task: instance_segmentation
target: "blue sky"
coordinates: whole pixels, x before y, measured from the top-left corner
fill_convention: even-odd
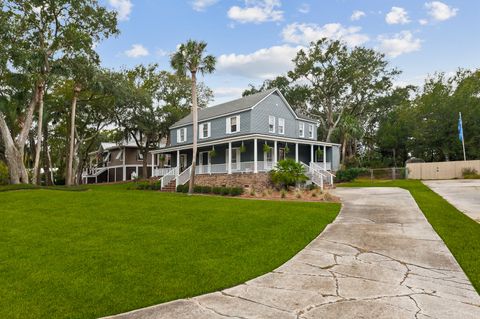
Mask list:
[[[404,71],[395,82],[399,85],[408,84],[420,85],[427,75],[436,71],[453,72],[458,68],[480,68],[480,1],[474,0],[411,1],[334,0],[115,0],[102,0],[107,7],[118,12],[121,35],[103,42],[97,46],[104,66],[112,68],[130,67],[142,63],[158,63],[162,69],[169,69],[169,55],[179,44],[191,38],[208,42],[207,52],[217,57],[217,69],[215,73],[204,77],[205,83],[214,90],[216,103],[239,97],[249,83],[257,84],[291,69],[291,60],[298,49],[321,37],[345,40],[350,46],[361,45],[376,49],[385,53],[392,66]]]

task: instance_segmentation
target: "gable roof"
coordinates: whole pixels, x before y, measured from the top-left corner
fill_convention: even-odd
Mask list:
[[[273,88],[265,91],[250,95],[234,100],[213,106],[204,108],[198,110],[198,121],[201,122],[210,119],[244,111],[250,110],[273,93],[277,92],[291,110],[291,107],[277,88]],[[187,125],[192,123],[192,114],[190,114],[173,124],[170,128],[173,128]],[[293,113],[299,118],[310,121],[315,122],[315,121],[307,117],[297,114],[292,110]]]

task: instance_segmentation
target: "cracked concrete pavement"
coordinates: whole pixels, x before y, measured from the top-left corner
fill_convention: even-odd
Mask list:
[[[335,194],[342,198],[343,206],[338,218],[303,250],[276,270],[232,288],[192,298],[174,301],[110,317],[110,319],[136,319],[179,318],[184,319],[223,318],[299,318],[450,318],[480,318],[480,298],[448,249],[430,225],[408,192],[398,188],[347,188],[334,190]]]
[[[440,180],[422,181],[435,192],[441,196],[451,204],[474,220],[480,223],[480,180]]]

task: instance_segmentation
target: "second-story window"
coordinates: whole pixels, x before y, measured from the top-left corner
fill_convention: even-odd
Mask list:
[[[301,122],[299,124],[299,137],[304,137],[305,135],[304,128],[304,124],[305,123]]]
[[[279,118],[278,121],[278,133],[281,134],[285,134],[285,119],[281,118]]]
[[[269,116],[269,133],[275,133],[275,117],[273,116]]]
[[[143,153],[139,150],[137,150],[137,161],[141,161],[145,158],[144,157]]]
[[[308,137],[312,139],[314,138],[314,128],[313,124],[309,124],[308,127]]]
[[[209,122],[205,123],[203,123],[199,125],[199,131],[200,139],[202,139],[209,138],[211,135],[211,123]]]
[[[177,142],[179,143],[186,142],[187,136],[187,128],[181,128],[177,130]]]
[[[238,115],[236,116],[230,117],[226,119],[226,132],[227,134],[240,132],[240,116]]]

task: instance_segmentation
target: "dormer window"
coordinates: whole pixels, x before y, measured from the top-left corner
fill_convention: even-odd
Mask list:
[[[275,117],[273,116],[269,116],[269,133],[275,133]]]
[[[228,134],[240,132],[240,116],[238,115],[236,116],[230,117],[226,119],[226,133]]]

